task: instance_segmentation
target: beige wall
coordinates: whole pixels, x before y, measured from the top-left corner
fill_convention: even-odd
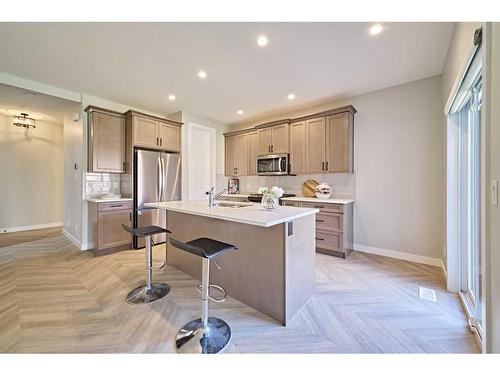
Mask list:
[[[433,258],[443,258],[443,249],[445,238],[444,216],[445,207],[442,187],[445,182],[445,168],[442,156],[443,139],[442,126],[443,122],[442,85],[441,75],[353,97],[349,99],[331,103],[307,110],[288,114],[282,117],[293,117],[350,104],[354,105],[358,112],[355,116],[355,185],[356,193],[355,216],[355,243],[369,247],[395,251]]]
[[[0,211],[0,229],[56,223],[63,221],[63,127],[60,123],[37,121],[37,127],[27,132],[24,128],[14,127],[10,116],[0,115]]]

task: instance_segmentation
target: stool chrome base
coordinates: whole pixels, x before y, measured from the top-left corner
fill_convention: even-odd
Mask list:
[[[231,336],[231,330],[228,324],[221,319],[213,317],[208,317],[208,326],[206,331],[203,330],[201,319],[197,319],[190,322],[180,329],[176,337],[176,348],[179,353],[217,353],[226,347],[230,340]]]
[[[151,283],[151,289],[148,290],[146,285],[140,286],[136,288],[129,292],[126,299],[128,303],[135,304],[146,304],[154,302],[164,297],[168,294],[170,290],[170,285],[163,283]]]

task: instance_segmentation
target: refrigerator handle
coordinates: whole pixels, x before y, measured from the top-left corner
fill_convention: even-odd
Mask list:
[[[162,157],[160,157],[160,171],[161,175],[160,194],[160,201],[163,201],[164,199],[164,190],[165,178],[165,174],[164,161]]]
[[[161,194],[162,176],[161,157],[158,157],[157,162],[157,185],[157,197],[158,201],[161,201]]]

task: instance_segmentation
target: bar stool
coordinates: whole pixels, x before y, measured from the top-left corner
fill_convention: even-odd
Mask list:
[[[146,284],[139,286],[128,293],[126,300],[132,304],[152,303],[162,298],[168,294],[170,290],[170,286],[165,283],[152,283],[152,273],[153,269],[152,264],[152,236],[161,233],[172,233],[167,229],[156,226],[150,226],[139,228],[131,228],[123,224],[122,225],[123,229],[137,237],[145,237],[146,247],[145,251],[146,257]]]
[[[214,260],[217,266],[216,258],[224,253],[228,251],[237,250],[236,246],[207,238],[199,238],[185,243],[174,239],[170,238],[170,243],[175,247],[198,256],[202,258],[202,282],[197,288],[202,296],[202,315],[201,319],[193,320],[182,327],[177,334],[176,339],[176,347],[178,352],[183,353],[216,353],[222,350],[229,342],[231,335],[231,330],[228,324],[221,319],[208,316],[209,299],[215,302],[223,302],[226,297],[226,293],[224,289],[217,285],[211,285],[209,279],[209,272],[210,260]],[[209,292],[210,287],[217,289],[223,293],[223,297],[218,299],[211,296]]]

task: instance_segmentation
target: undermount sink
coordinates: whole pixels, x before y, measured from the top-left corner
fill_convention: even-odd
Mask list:
[[[232,208],[239,208],[253,206],[250,204],[241,203],[233,202],[216,202],[214,205],[214,206]]]

